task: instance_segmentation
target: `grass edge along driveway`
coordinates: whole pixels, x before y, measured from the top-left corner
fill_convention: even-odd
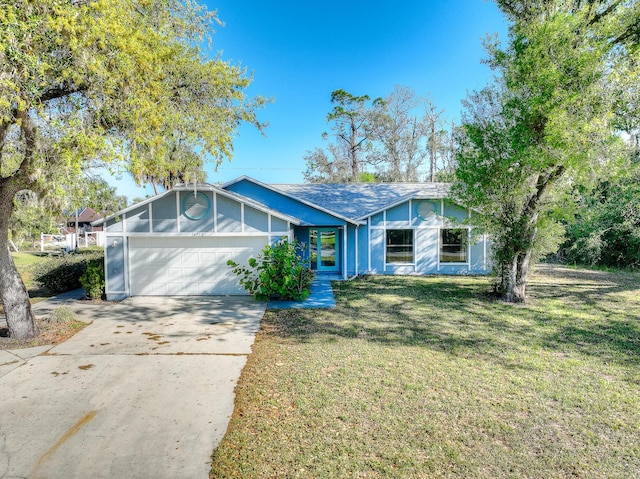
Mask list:
[[[387,478],[441,477],[456,478],[640,478],[640,276],[632,273],[610,273],[541,266],[529,285],[530,302],[525,305],[508,305],[487,296],[488,279],[473,277],[366,277],[349,282],[333,283],[338,307],[333,310],[292,310],[267,313],[238,386],[235,411],[223,442],[213,455],[211,478]]]

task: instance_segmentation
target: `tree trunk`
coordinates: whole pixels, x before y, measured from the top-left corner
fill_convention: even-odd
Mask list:
[[[516,302],[526,302],[526,289],[528,278],[530,263],[532,255],[532,249],[528,249],[520,258],[518,265],[518,273],[516,281]]]
[[[360,167],[358,159],[358,149],[359,145],[357,141],[357,128],[352,121],[350,128],[350,143],[349,147],[352,173],[352,181],[357,183],[360,171]]]
[[[16,269],[9,250],[9,220],[13,210],[13,200],[14,194],[7,181],[0,184],[0,296],[3,305],[9,331],[9,337],[16,339],[24,339],[36,337],[39,333],[29,299],[28,293]]]
[[[431,126],[429,141],[429,150],[430,166],[429,181],[434,183],[435,179],[435,175],[437,156],[436,133],[435,126],[435,118]]]
[[[73,251],[77,251],[79,248],[79,227],[78,214],[79,216],[78,208],[76,208],[75,213],[75,226],[74,224],[75,233],[73,237],[74,238],[73,245]]]
[[[537,222],[539,214],[537,210],[526,221],[526,226],[522,228],[522,234],[520,237],[519,243],[522,248],[513,258],[509,267],[508,279],[504,293],[504,299],[509,302],[526,302],[526,288],[533,249],[537,234]]]
[[[503,299],[508,302],[518,303],[522,302],[526,302],[526,286],[530,260],[531,256],[531,252],[530,250],[525,253],[520,253],[513,258],[507,270],[507,277],[505,282],[504,280],[505,288],[503,292]]]
[[[518,299],[519,295],[519,291],[517,287],[518,279],[518,268],[519,260],[518,262],[519,255],[517,254],[512,259],[507,268],[505,268],[506,278],[503,279],[504,289],[502,293],[503,295],[503,299],[508,302],[521,302],[525,299]]]

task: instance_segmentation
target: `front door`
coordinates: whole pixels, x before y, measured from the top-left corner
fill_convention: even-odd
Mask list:
[[[337,228],[319,228],[309,230],[310,240],[310,254],[311,268],[318,271],[334,272],[339,270],[339,237]]]

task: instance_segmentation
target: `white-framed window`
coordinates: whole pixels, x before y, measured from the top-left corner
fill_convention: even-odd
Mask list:
[[[469,230],[465,228],[452,228],[448,229],[440,229],[440,250],[439,255],[440,263],[467,263],[468,259],[468,246]]]
[[[414,264],[414,233],[412,229],[386,229],[386,264]]]

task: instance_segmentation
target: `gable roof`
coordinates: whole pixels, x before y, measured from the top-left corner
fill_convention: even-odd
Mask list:
[[[327,183],[325,184],[273,184],[269,186],[290,196],[330,211],[337,212],[354,220],[360,220],[401,203],[410,199],[437,199],[449,197],[451,185],[447,183],[349,183],[343,184]]]
[[[287,192],[285,187],[295,187],[318,186],[318,185],[297,184],[285,185],[276,185],[263,183],[253,178],[244,175],[240,177],[223,184],[220,187],[226,190],[229,187],[235,184],[243,181],[247,181],[271,191],[275,192],[280,195],[283,195],[317,210],[352,224],[361,224],[362,222],[354,219],[335,208],[330,204],[328,208],[321,204],[308,200],[302,196],[298,196],[294,194]]]
[[[78,223],[88,223],[96,221],[103,218],[103,215],[97,212],[93,209],[89,207],[86,208],[81,208],[76,211],[66,212],[67,220],[68,223],[74,223],[76,220],[76,213],[78,216]]]
[[[189,185],[179,184],[164,192],[129,206],[105,218],[100,219],[91,223],[94,226],[102,224],[118,216],[122,215],[161,198],[176,191],[209,191],[230,198],[259,210],[277,217],[296,225],[300,224],[301,220],[297,218],[272,209],[254,200],[223,189],[217,186],[206,183],[200,183],[195,186]]]

